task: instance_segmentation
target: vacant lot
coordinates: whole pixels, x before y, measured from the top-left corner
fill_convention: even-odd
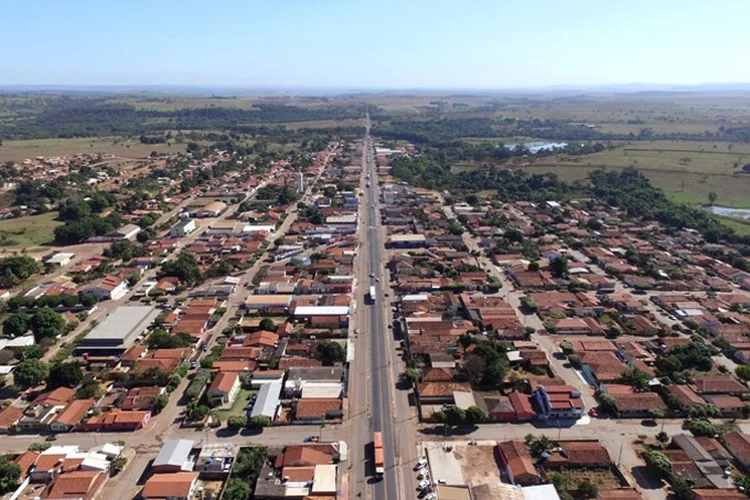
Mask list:
[[[608,469],[577,469],[573,470],[562,470],[555,472],[548,472],[547,477],[554,480],[559,483],[558,487],[563,490],[570,491],[575,491],[583,480],[587,479],[599,489],[604,491],[618,489],[623,487],[619,479],[613,472]]]
[[[27,248],[47,244],[54,240],[54,229],[63,223],[56,220],[57,212],[50,212],[44,214],[5,220],[0,221],[0,237],[4,239],[7,246]]]
[[[185,144],[142,144],[137,138],[133,139],[118,137],[108,137],[106,138],[43,139],[29,140],[16,140],[4,141],[0,149],[0,162],[13,161],[19,162],[25,159],[40,156],[50,157],[86,153],[112,154],[129,158],[146,158],[153,150],[162,153],[171,153],[185,151]]]
[[[466,482],[470,485],[493,484],[500,484],[501,482],[499,467],[496,459],[494,446],[480,446],[458,445],[457,444],[455,454],[460,462]]]

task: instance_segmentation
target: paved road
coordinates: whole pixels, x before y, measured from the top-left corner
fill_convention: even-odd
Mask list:
[[[392,384],[389,377],[390,369],[386,350],[391,333],[385,326],[383,311],[384,289],[382,285],[386,278],[383,265],[385,248],[381,238],[380,221],[375,204],[378,198],[377,174],[372,143],[369,133],[369,120],[364,144],[365,171],[371,176],[370,187],[364,191],[365,220],[367,239],[366,251],[367,255],[369,286],[374,286],[376,290],[376,302],[368,306],[369,325],[371,378],[371,392],[372,424],[373,432],[382,431],[385,460],[385,472],[383,480],[373,484],[373,499],[399,499],[396,458],[396,450],[391,401]]]

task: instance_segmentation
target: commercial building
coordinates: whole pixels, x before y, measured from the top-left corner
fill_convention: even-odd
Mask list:
[[[150,306],[123,306],[118,308],[84,338],[76,347],[76,353],[92,353],[98,355],[119,354],[131,347],[136,340],[149,326],[159,314],[159,310]]]
[[[97,284],[89,286],[83,289],[83,294],[96,296],[99,300],[118,300],[126,295],[128,291],[128,284],[126,280],[120,277],[114,276],[106,276]]]
[[[204,207],[196,211],[195,216],[203,218],[208,217],[216,217],[220,215],[227,207],[225,203],[217,201],[207,203]]]
[[[194,219],[183,219],[174,225],[170,230],[170,237],[176,238],[186,236],[196,230],[196,225]]]
[[[395,234],[388,237],[387,246],[391,248],[415,248],[424,247],[426,244],[426,237],[422,234]]]
[[[562,385],[558,386],[540,386],[531,393],[537,410],[538,417],[543,420],[554,419],[576,419],[583,416],[585,409],[584,403],[580,392],[575,387],[567,385]]]
[[[156,473],[175,473],[183,471],[192,471],[195,457],[191,457],[191,453],[195,441],[183,439],[175,439],[166,441],[160,450],[152,465],[152,470]]]

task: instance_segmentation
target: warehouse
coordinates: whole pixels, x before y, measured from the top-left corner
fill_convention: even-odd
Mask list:
[[[195,441],[183,439],[175,439],[166,441],[161,448],[151,467],[154,473],[173,473],[183,471],[192,471],[196,456],[191,457],[191,452]]]
[[[208,203],[203,207],[196,212],[195,217],[216,217],[220,215],[227,207],[225,203],[217,201],[213,201]]]
[[[160,311],[152,306],[141,306],[127,307],[123,306],[118,308],[84,338],[76,347],[76,353],[90,353],[98,355],[120,354],[132,346],[135,341],[150,325],[158,315]]]
[[[420,234],[395,234],[390,236],[387,245],[390,248],[413,248],[424,247],[426,244],[426,239],[424,235]]]

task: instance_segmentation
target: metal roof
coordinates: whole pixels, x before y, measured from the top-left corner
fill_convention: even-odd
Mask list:
[[[191,451],[194,445],[194,441],[183,439],[167,440],[160,450],[152,465],[154,467],[166,465],[176,466],[182,468],[187,461]]]
[[[282,385],[281,381],[273,381],[262,385],[259,392],[250,416],[252,418],[259,416],[265,416],[272,419],[276,417],[276,412],[280,402],[280,394],[282,389]]]
[[[297,316],[346,316],[349,312],[349,306],[300,306],[295,308],[294,315]]]
[[[158,315],[160,311],[152,306],[128,306],[118,308],[84,338],[78,346],[78,350],[97,349],[127,349]]]

